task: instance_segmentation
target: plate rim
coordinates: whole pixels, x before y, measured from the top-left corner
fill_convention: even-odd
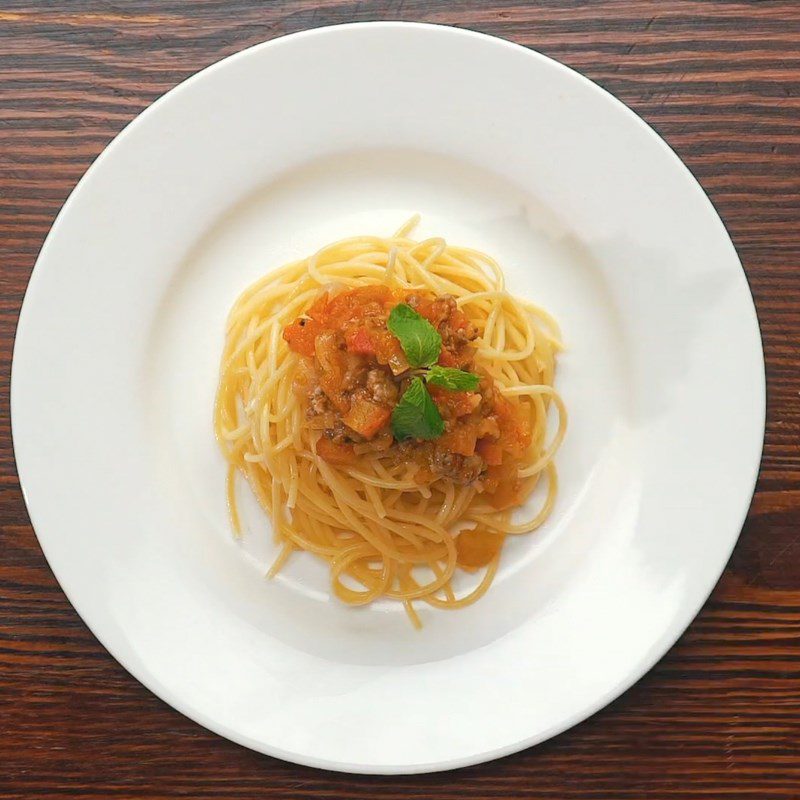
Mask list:
[[[763,341],[752,288],[731,237],[712,201],[694,174],[661,135],[638,114],[609,91],[575,69],[534,49],[500,37],[469,29],[438,23],[381,20],[321,26],[290,33],[251,45],[213,62],[182,80],[143,109],[114,136],[92,162],[70,192],[57,214],[38,253],[25,290],[15,326],[9,387],[9,398],[12,451],[20,488],[33,531],[47,563],[67,600],[98,642],[128,673],[157,697],[194,722],[219,735],[255,751],[299,765],[345,773],[391,775],[410,775],[445,771],[484,763],[516,753],[541,743],[584,721],[617,699],[649,672],[680,639],[705,605],[725,570],[740,536],[755,493],[763,453],[767,404],[767,388]],[[96,632],[72,594],[66,590],[51,562],[45,544],[39,536],[20,461],[15,409],[20,402],[14,378],[20,358],[20,332],[28,326],[32,297],[43,274],[40,264],[46,259],[52,242],[65,224],[74,201],[88,180],[136,126],[156,108],[208,74],[257,51],[284,45],[296,40],[325,36],[362,28],[384,29],[395,28],[432,29],[441,34],[489,41],[558,69],[574,80],[588,84],[619,108],[665,151],[709,208],[727,239],[749,293],[752,330],[758,341],[758,362],[757,411],[752,422],[761,433],[750,469],[751,489],[742,500],[737,531],[731,538],[727,553],[710,585],[698,594],[698,602],[665,630],[649,657],[637,663],[614,689],[547,730],[506,745],[461,758],[410,765],[344,763],[288,751],[241,734],[188,705],[181,698],[161,689],[147,670],[129,664]]]

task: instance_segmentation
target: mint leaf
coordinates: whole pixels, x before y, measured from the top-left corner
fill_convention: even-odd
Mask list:
[[[473,391],[478,388],[480,378],[478,375],[455,368],[444,367],[439,365],[433,365],[425,376],[427,382],[446,389],[454,391]]]
[[[396,439],[400,440],[408,438],[423,439],[433,439],[441,435],[444,431],[444,422],[435,404],[421,378],[415,376],[393,410],[391,421],[392,430]]]
[[[424,367],[432,365],[437,361],[442,345],[441,337],[437,330],[423,317],[407,304],[399,304],[392,309],[387,321],[387,328],[398,339],[408,361],[412,367]]]

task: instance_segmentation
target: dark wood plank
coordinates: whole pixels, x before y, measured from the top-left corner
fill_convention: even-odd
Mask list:
[[[109,798],[404,798],[413,793],[432,798],[552,798],[556,800],[643,798],[800,798],[800,171],[800,3],[714,0],[554,0],[550,2],[391,0],[372,2],[333,0],[116,0],[5,0],[0,9],[0,427],[0,798],[44,797]],[[697,175],[726,222],[747,271],[761,319],[767,362],[769,405],[766,444],[757,493],[738,547],[713,597],[683,638],[652,672],[610,707],[549,743],[494,763],[450,774],[404,778],[373,778],[328,774],[275,761],[222,740],[178,715],[129,677],[100,647],[65,600],[42,556],[22,505],[9,438],[8,379],[16,318],[30,270],[53,218],[75,182],[111,138],[152,100],[197,69],[253,43],[300,29],[339,22],[389,18],[440,22],[482,30],[535,48],[583,72],[621,98],[657,129]]]

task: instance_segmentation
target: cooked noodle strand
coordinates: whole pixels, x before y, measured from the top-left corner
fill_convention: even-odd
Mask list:
[[[332,592],[346,604],[362,605],[384,596],[401,602],[416,628],[422,625],[412,601],[419,600],[437,608],[456,609],[474,602],[487,591],[498,570],[501,550],[487,562],[476,586],[459,594],[453,579],[460,573],[458,532],[476,525],[500,537],[531,532],[546,520],[555,502],[558,482],[553,459],[566,431],[567,415],[563,401],[553,387],[556,355],[562,350],[561,333],[554,319],[537,305],[508,294],[500,266],[487,255],[467,248],[449,246],[441,237],[415,241],[410,236],[420,217],[415,216],[388,238],[365,236],[342,240],[326,246],[307,259],[295,261],[261,278],[243,292],[229,314],[213,422],[219,445],[228,462],[227,494],[232,526],[238,536],[241,530],[234,483],[237,472],[246,478],[261,506],[271,515],[279,553],[268,574],[275,575],[297,549],[311,553],[329,563]],[[325,290],[379,283],[452,296],[477,330],[476,363],[502,393],[526,410],[532,441],[519,467],[523,501],[541,483],[543,491],[538,510],[525,522],[512,522],[510,509],[496,510],[477,485],[460,485],[444,478],[417,484],[414,470],[394,464],[386,453],[366,448],[356,466],[328,464],[315,454],[320,432],[307,425],[303,408],[292,388],[301,361],[280,335]]]

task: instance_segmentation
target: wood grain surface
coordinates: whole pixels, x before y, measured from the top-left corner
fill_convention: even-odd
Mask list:
[[[0,480],[0,798],[405,798],[604,798],[800,798],[800,181],[800,3],[700,1],[502,2],[498,0],[380,0],[373,2],[329,0],[115,0],[0,0],[0,357],[3,363]],[[100,646],[70,606],[44,560],[24,508],[13,459],[8,408],[9,373],[16,318],[36,255],[59,208],[80,176],[117,132],[160,94],[200,68],[251,44],[309,27],[375,19],[425,20],[477,29],[535,48],[586,74],[620,98],[659,131],[696,175],[723,217],[744,264],[760,316],[767,363],[769,405],[765,450],[756,495],[737,549],[711,599],[671,652],[631,690],[594,717],[546,744],[493,763],[448,774],[403,778],[347,776],[301,768],[253,753],[213,735],[180,715],[139,685]]]

